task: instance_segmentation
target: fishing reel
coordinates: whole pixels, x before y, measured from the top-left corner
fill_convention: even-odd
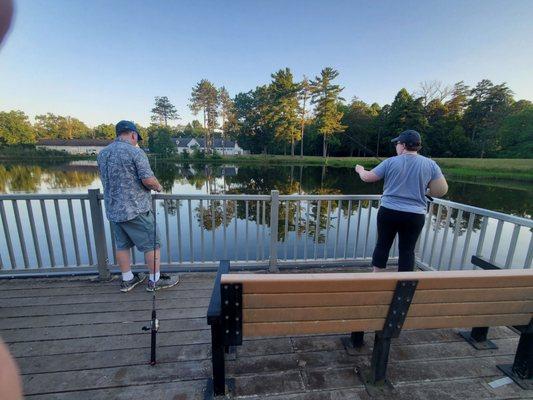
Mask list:
[[[157,334],[159,327],[159,321],[157,318],[155,308],[152,311],[152,318],[149,324],[141,329],[144,331],[150,331],[151,335],[151,350],[150,365],[156,365],[156,350]]]
[[[152,319],[149,323],[149,325],[143,326],[142,329],[144,331],[153,331],[157,332],[159,328],[159,321],[156,317],[155,319]]]

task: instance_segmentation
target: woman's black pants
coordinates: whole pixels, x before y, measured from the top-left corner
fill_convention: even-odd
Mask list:
[[[381,206],[378,212],[377,221],[377,242],[373,254],[372,263],[374,267],[385,268],[388,260],[390,250],[397,233],[399,238],[398,242],[399,250],[398,271],[413,271],[415,258],[414,253],[415,246],[425,222],[425,215],[414,213],[394,210]]]

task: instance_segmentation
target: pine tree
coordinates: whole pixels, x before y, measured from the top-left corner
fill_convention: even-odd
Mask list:
[[[323,157],[327,158],[327,142],[329,137],[336,133],[342,132],[347,128],[341,124],[343,113],[339,109],[338,104],[342,99],[339,95],[343,88],[338,85],[332,84],[332,81],[340,74],[329,66],[321,71],[321,75],[316,77],[312,84],[312,103],[316,105],[316,124],[318,128],[318,132],[323,135]]]
[[[192,90],[189,107],[195,115],[202,111],[205,131],[205,148],[206,152],[209,152],[212,135],[214,130],[217,126],[218,108],[218,92],[215,86],[211,82],[206,79],[202,79]]]
[[[218,92],[218,99],[220,107],[220,113],[222,120],[222,132],[224,145],[223,148],[223,156],[225,153],[225,146],[229,125],[234,119],[234,104],[228,92],[223,85]]]
[[[168,97],[164,96],[160,97],[156,96],[155,99],[155,107],[151,110],[152,114],[151,120],[159,125],[168,126],[168,120],[175,120],[180,118],[175,107],[169,101]]]
[[[307,118],[306,113],[307,112],[306,105],[311,93],[311,86],[308,79],[304,74],[304,78],[300,85],[299,99],[302,101],[302,105],[300,109],[300,120],[301,124],[300,143],[300,157],[303,158],[303,153],[305,126],[307,122]]]
[[[409,94],[405,88],[402,88],[397,94],[392,104],[391,104],[386,123],[386,128],[389,133],[389,140],[396,136],[403,131],[407,129],[414,129],[421,133],[423,140],[425,130],[427,127],[427,120],[421,98],[415,99]]]
[[[271,107],[269,111],[269,114],[274,130],[275,139],[290,143],[291,147],[291,156],[294,156],[295,141],[300,139],[298,111],[299,106],[298,101],[299,84],[293,81],[293,76],[289,68],[285,68],[271,75],[272,81],[270,88],[272,99]]]

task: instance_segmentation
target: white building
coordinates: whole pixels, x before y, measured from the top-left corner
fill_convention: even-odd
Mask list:
[[[105,147],[112,142],[112,140],[100,139],[70,139],[72,140],[64,139],[39,139],[36,145],[36,149],[42,149],[64,151],[70,154],[92,155],[96,155]]]
[[[240,155],[245,154],[245,151],[240,147],[236,141],[225,140],[216,138],[213,141],[213,148],[216,152],[220,154],[231,155]],[[187,152],[192,153],[196,149],[201,151],[205,151],[205,140],[198,138],[176,138],[177,153],[180,154],[186,150]]]

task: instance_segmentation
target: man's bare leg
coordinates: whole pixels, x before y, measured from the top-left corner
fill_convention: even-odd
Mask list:
[[[145,261],[147,265],[150,272],[150,279],[155,282],[159,278],[160,266],[160,249],[156,249],[155,251],[149,251],[144,253],[145,255]],[[154,261],[154,254],[155,256],[155,264]],[[155,271],[154,268],[154,264],[155,266]]]
[[[127,292],[133,289],[134,287],[143,282],[147,275],[141,273],[134,275],[131,270],[131,266],[130,249],[126,250],[117,250],[116,252],[117,262],[122,273],[121,292]]]
[[[118,264],[120,269],[123,274],[130,272],[131,272],[131,266],[130,251],[129,249],[127,250],[117,250],[116,252],[116,256]]]
[[[156,249],[155,251],[149,251],[145,253],[145,260],[149,269],[150,273],[150,278],[147,289],[149,291],[158,290],[173,287],[179,283],[179,275],[171,275],[167,274],[163,275],[160,274],[160,249]],[[155,263],[155,269],[153,268]]]

